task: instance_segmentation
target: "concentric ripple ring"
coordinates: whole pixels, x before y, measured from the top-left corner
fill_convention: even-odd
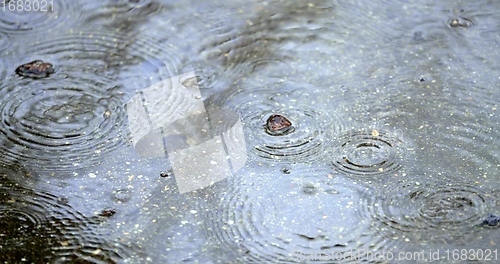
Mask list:
[[[465,240],[474,235],[476,228],[484,219],[493,208],[495,199],[492,192],[482,187],[459,182],[446,184],[433,182],[426,184],[406,184],[400,187],[391,189],[390,193],[371,197],[366,203],[369,214],[381,225],[380,229],[392,238],[396,237],[408,241],[416,241],[424,237],[457,242],[457,239]]]
[[[104,88],[109,83],[103,83],[76,78],[70,78],[53,84],[49,81],[32,84],[25,80],[18,81],[16,85],[1,88],[0,93],[4,99],[0,105],[0,113],[2,120],[0,124],[0,132],[4,137],[1,142],[0,148],[4,154],[0,162],[6,164],[18,162],[24,163],[42,170],[57,170],[72,169],[98,162],[102,154],[108,153],[126,142],[122,131],[124,124],[124,113],[120,97],[95,88],[99,87]]]
[[[0,249],[2,253],[2,260],[9,259],[9,263],[27,262],[32,263],[68,263],[78,263],[82,261],[94,263],[114,263],[119,262],[135,253],[133,248],[118,241],[108,241],[106,236],[100,233],[99,226],[105,220],[97,216],[85,216],[67,204],[67,199],[47,192],[27,189],[0,177],[0,226]]]
[[[372,177],[383,174],[396,173],[401,167],[406,154],[407,148],[399,138],[374,129],[371,131],[358,131],[342,136],[338,142],[338,146],[334,148],[333,155],[333,165],[336,169],[349,175],[362,176],[367,176]]]
[[[370,196],[372,189],[351,182],[346,178],[339,175],[332,175],[324,171],[305,171],[301,170],[293,172],[278,180],[271,179],[267,180],[256,175],[245,175],[264,181],[259,184],[254,184],[242,179],[238,187],[233,188],[213,203],[216,207],[205,211],[209,213],[205,222],[206,234],[216,247],[226,252],[243,263],[302,263],[302,259],[312,257],[316,253],[325,253],[323,257],[332,260],[334,255],[343,256],[342,263],[353,263],[358,261],[351,254],[354,246],[362,248],[375,241],[367,241],[365,235],[370,229],[367,219],[360,219],[356,212],[357,204],[361,197]],[[379,250],[378,246],[371,245],[370,250]]]
[[[41,1],[2,1],[2,8],[0,8],[0,31],[12,34],[29,34],[35,32],[44,32],[53,30],[62,26],[77,22],[79,18],[81,9],[74,2],[76,1],[54,0],[43,0]]]
[[[241,90],[231,90],[226,93],[222,103],[215,103],[225,105],[240,114],[245,128],[247,144],[251,145],[250,149],[256,156],[256,161],[263,162],[290,161],[304,161],[309,162],[323,159],[326,146],[331,134],[337,133],[344,127],[343,122],[334,116],[324,112],[309,103],[315,100],[314,96],[306,93],[300,86],[295,84],[291,87],[281,86],[265,88],[260,87]],[[266,126],[269,118],[274,115],[285,116],[294,127],[287,130],[286,133],[272,134]],[[299,93],[301,100],[294,99]]]

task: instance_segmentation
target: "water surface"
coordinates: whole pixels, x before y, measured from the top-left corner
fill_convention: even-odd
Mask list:
[[[437,263],[468,263],[473,252],[490,252],[491,264],[498,260],[499,228],[481,225],[490,214],[500,215],[499,106],[499,71],[500,51],[499,4],[495,1],[280,1],[156,1],[152,0],[54,1],[50,12],[0,10],[0,163],[1,167],[0,196],[0,260],[4,262],[179,263],[408,263],[423,262],[412,254]],[[182,164],[168,152],[146,155],[160,144],[186,149],[209,141],[205,129],[220,132],[225,152],[244,141],[244,167],[231,166],[230,177],[219,177],[207,187],[181,194],[175,172],[179,167],[195,173],[193,180],[208,176],[212,171],[202,163],[219,164],[203,151],[184,158]],[[154,121],[183,117],[186,101],[195,100],[208,115],[188,116],[160,132],[161,143],[144,140],[143,150],[137,151],[130,116],[133,97],[147,109],[150,101],[158,105],[145,127],[160,126]],[[181,83],[187,88],[200,90],[188,100],[163,86],[170,100],[146,100],[150,88],[192,71],[197,78]],[[15,68],[37,59],[53,64],[56,72],[45,78],[35,79],[16,75]],[[277,136],[265,129],[267,119],[274,114],[284,115],[294,128]],[[237,114],[243,128],[226,133],[235,123],[234,118],[214,119],[214,109]],[[470,254],[453,259],[455,250],[466,250]],[[189,133],[172,133],[180,125]],[[439,251],[436,260],[431,253]]]

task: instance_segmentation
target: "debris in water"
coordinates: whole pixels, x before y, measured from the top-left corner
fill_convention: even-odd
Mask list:
[[[103,210],[99,215],[99,216],[104,217],[109,217],[113,216],[116,212],[115,210],[111,209],[105,209],[107,210]]]
[[[165,172],[160,172],[160,177],[166,178],[170,177],[170,173],[167,171],[163,171]]]
[[[285,117],[281,115],[275,114],[273,114],[267,119],[266,130],[270,135],[282,135],[287,133],[290,132],[293,127],[291,122]]]
[[[483,226],[498,227],[500,226],[500,216],[497,216],[493,214],[491,214],[484,220],[483,221],[481,225]]]
[[[35,79],[45,78],[50,76],[55,71],[52,64],[44,62],[40,60],[37,60],[30,62],[17,67],[15,71],[18,75]]]

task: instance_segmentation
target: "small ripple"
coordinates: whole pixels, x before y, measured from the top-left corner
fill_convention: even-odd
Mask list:
[[[104,92],[108,83],[95,80],[74,77],[53,82],[45,82],[40,85],[23,82],[19,82],[9,87],[1,87],[3,101],[0,104],[0,113],[2,117],[0,124],[0,132],[5,136],[0,147],[4,155],[1,162],[7,164],[20,161],[42,169],[54,170],[71,169],[99,162],[103,154],[108,153],[126,143],[126,137],[120,133],[124,126],[124,119],[125,113],[120,98],[114,95]]]
[[[120,65],[117,75],[126,92],[134,92],[144,89],[186,72],[182,71],[187,63],[183,43],[172,35],[168,35],[146,32],[129,37],[125,44],[121,46],[120,56],[117,55],[116,64]]]
[[[99,232],[98,227],[104,220],[96,216],[86,217],[67,204],[67,199],[42,191],[36,191],[24,188],[10,182],[3,175],[0,179],[0,220],[2,224],[0,228],[0,252],[3,260],[14,263],[26,262],[35,263],[56,263],[86,261],[94,263],[115,263],[133,255],[138,249],[117,241],[108,241],[105,234]]]
[[[1,9],[0,10],[0,31],[10,34],[31,34],[36,31],[37,33],[41,32],[54,31],[63,26],[68,26],[76,23],[81,16],[79,4],[73,1],[57,0],[52,0],[50,1],[9,1],[4,1]],[[30,6],[26,4],[30,2]]]
[[[460,161],[459,166],[467,167],[470,163],[479,170],[477,175],[471,174],[478,180],[483,180],[482,170],[488,167],[493,176],[498,169],[498,153],[495,147],[498,136],[498,131],[494,128],[500,123],[500,119],[497,113],[498,110],[497,91],[493,86],[483,86],[473,83],[462,82],[462,85],[456,85],[457,89],[447,99],[450,103],[442,112],[447,119],[440,123],[443,127],[443,132],[439,142],[435,146],[444,150],[448,150],[450,156],[456,155]]]
[[[131,194],[129,190],[127,189],[118,189],[114,191],[113,192],[113,196],[112,196],[114,200],[120,203],[124,203],[130,200],[131,198]]]
[[[26,61],[40,59],[64,66],[60,67],[64,72],[84,74],[91,80],[91,75],[111,77],[127,92],[134,92],[158,83],[181,73],[182,66],[187,64],[183,51],[183,46],[181,41],[169,35],[157,34],[148,32],[144,33],[132,33],[122,32],[118,30],[110,31],[102,29],[98,31],[75,31],[71,30],[60,34],[54,34],[37,41],[33,41],[22,47],[21,53],[31,55]]]
[[[211,14],[205,15],[199,19],[203,23],[204,32],[208,32],[200,43],[194,43],[203,57],[208,60],[217,62],[226,69],[237,69],[240,73],[245,74],[257,71],[265,65],[273,65],[280,64],[279,67],[268,67],[273,72],[277,68],[281,68],[288,59],[281,51],[288,50],[293,47],[296,52],[297,45],[306,46],[312,42],[317,46],[328,42],[332,38],[331,33],[334,28],[331,17],[335,12],[333,6],[321,6],[310,3],[288,2],[274,2],[273,5],[246,3],[244,7],[240,6],[236,7],[229,12],[215,11]],[[242,10],[253,10],[247,13]],[[279,73],[271,72],[272,76]]]
[[[69,31],[59,32],[52,34],[39,37],[33,37],[32,41],[19,44],[20,48],[19,54],[29,57],[18,63],[19,64],[39,59],[53,63],[56,67],[58,66],[59,75],[69,74],[69,77],[76,72],[90,79],[93,75],[99,78],[105,74],[110,74],[109,70],[117,68],[127,59],[124,50],[129,41],[126,35],[116,31],[112,32],[103,30],[95,31],[81,31],[67,30]],[[16,61],[19,56],[16,54]]]
[[[315,95],[308,93],[304,87],[288,87],[279,85],[275,87],[249,89],[245,90],[232,90],[223,95],[222,104],[235,109],[240,115],[245,127],[247,144],[251,144],[253,152],[263,161],[277,161],[281,160],[296,161],[308,161],[319,160],[323,158],[329,133],[336,133],[342,129],[343,123],[333,115],[324,112],[314,106]],[[289,132],[279,136],[269,134],[266,130],[266,124],[269,117],[274,114],[281,114],[291,121],[294,129]]]
[[[105,25],[109,26],[111,28],[118,28],[129,27],[133,21],[137,21],[146,20],[154,14],[161,12],[164,9],[163,5],[156,1],[152,0],[112,0],[105,2],[88,2],[82,7],[83,13],[88,14],[85,19],[85,24],[93,23],[100,26]]]
[[[275,136],[266,132],[259,135],[255,140],[255,149],[260,157],[267,159],[282,159],[288,157],[301,157],[305,160],[318,158],[324,150],[323,145],[325,141],[324,132],[324,128],[319,127],[315,121],[320,117],[320,113],[310,109],[303,108],[299,110],[296,109],[285,111],[287,116],[294,122],[294,129],[287,133],[279,136]],[[263,109],[260,115],[248,120],[247,124],[256,129],[260,126],[260,130],[266,130],[262,128],[270,115],[278,112],[269,107],[269,109]]]
[[[0,58],[0,78],[3,82],[7,82],[9,77],[14,76],[11,71],[10,73],[8,69],[7,68],[7,63],[2,59],[4,58]],[[11,68],[10,70],[12,70]]]
[[[5,50],[11,46],[11,41],[8,35],[4,33],[0,32],[0,51],[1,51]]]
[[[469,19],[462,17],[459,16],[448,20],[448,23],[450,27],[460,27],[464,28],[471,27],[474,25],[472,21]]]
[[[245,175],[237,184],[214,201],[216,208],[207,210],[206,234],[217,246],[244,263],[301,263],[303,258],[319,257],[316,254],[343,255],[342,263],[359,262],[356,257],[348,254],[353,251],[370,246],[370,250],[379,250],[372,238],[365,236],[370,226],[366,219],[360,219],[356,213],[357,202],[363,197],[371,195],[371,190],[358,184],[352,183],[341,176],[329,174],[327,169],[295,169],[290,174],[280,177],[259,176],[255,174]]]
[[[2,147],[9,154],[2,160],[6,163],[19,159],[27,163],[41,165],[47,169],[68,169],[98,162],[106,154],[127,143],[127,132],[125,128],[125,113],[123,104],[127,91],[131,94],[172,77],[182,65],[177,44],[172,38],[148,34],[142,34],[131,36],[116,31],[112,32],[101,30],[99,32],[83,31],[70,31],[28,43],[19,50],[24,54],[30,54],[29,59],[41,59],[54,65],[55,73],[46,79],[33,81],[22,80],[6,83],[1,89],[1,93],[10,100],[4,100],[1,106],[4,118],[1,130],[7,137]],[[10,58],[12,62],[18,59]]]
[[[358,131],[351,133],[339,138],[338,144],[333,151],[333,166],[340,171],[349,175],[375,177],[382,175],[395,174],[401,169],[404,159],[407,154],[408,146],[405,145],[402,140],[397,137],[384,132],[374,129],[371,131]]]
[[[197,85],[201,91],[202,96],[206,96],[206,90],[212,91],[213,90],[223,90],[230,86],[228,82],[228,77],[224,71],[220,67],[220,66],[205,62],[200,62],[190,62],[182,67],[181,72],[189,72],[193,71],[195,73]]]
[[[421,241],[421,239],[440,241],[447,241],[455,243],[464,243],[478,232],[477,225],[481,224],[485,217],[490,211],[494,203],[494,198],[491,194],[492,192],[482,187],[458,182],[446,184],[431,182],[424,184],[408,184],[389,190],[385,193],[370,197],[366,203],[367,208],[360,209],[370,214],[380,225],[380,230],[395,240],[404,241]]]

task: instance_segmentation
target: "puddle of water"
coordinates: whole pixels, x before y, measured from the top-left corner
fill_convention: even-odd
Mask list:
[[[51,262],[56,263],[85,261],[95,263],[109,263],[132,257],[141,251],[132,241],[109,241],[109,229],[107,218],[113,214],[108,210],[96,215],[85,216],[70,206],[68,198],[50,193],[43,190],[29,189],[21,187],[7,179],[12,172],[4,171],[0,180],[1,201],[0,212],[0,218],[3,224],[1,230],[2,237],[1,242],[2,252],[7,254],[2,256],[2,260],[8,262],[17,262],[21,260],[29,262]]]
[[[304,87],[315,89],[307,84],[293,83],[279,84],[270,84],[266,87],[256,87],[252,89],[242,89],[228,90],[217,97],[209,99],[211,104],[222,105],[237,112],[240,116],[247,131],[246,140],[251,153],[257,155],[257,162],[274,162],[278,161],[309,162],[324,159],[323,153],[330,137],[342,128],[343,122],[330,112],[324,112],[319,105],[310,104],[320,100],[314,93],[304,89]],[[286,116],[292,124],[293,128],[287,133],[276,135],[270,134],[267,130],[266,126],[268,118],[275,113]]]
[[[125,144],[124,127],[124,112],[119,93],[113,92],[116,88],[114,81],[104,76],[99,76],[91,65],[83,66],[81,61],[72,65],[61,59],[55,59],[55,73],[47,79],[41,79],[33,80],[29,78],[18,77],[8,83],[3,83],[0,89],[4,99],[1,104],[2,118],[0,129],[4,135],[2,148],[5,155],[1,162],[7,165],[20,162],[28,166],[36,167],[36,170],[55,170],[66,169],[71,170],[92,165],[100,159],[101,154],[110,152]]]
[[[489,0],[464,3],[453,1],[261,1],[130,1],[122,0],[67,2],[53,0],[48,7],[53,11],[29,11],[25,0],[18,11],[0,9],[0,142],[2,174],[0,181],[0,260],[7,262],[45,262],[84,261],[96,263],[136,262],[169,263],[327,263],[390,262],[401,252],[425,252],[426,260],[449,263],[444,252],[462,249],[498,250],[497,227],[480,226],[491,214],[500,215],[500,169],[498,97],[498,62],[500,38],[498,4]],[[43,78],[21,77],[14,70],[19,66],[38,59],[53,65],[55,72]],[[289,121],[290,128],[274,134],[266,125],[272,115],[281,115]],[[441,258],[431,260],[431,253],[441,249]],[[410,262],[416,259],[396,259]]]

